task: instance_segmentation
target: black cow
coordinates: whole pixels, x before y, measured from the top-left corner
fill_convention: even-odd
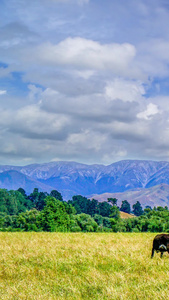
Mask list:
[[[154,251],[159,252],[161,252],[161,259],[163,255],[163,253],[167,251],[169,254],[169,234],[160,234],[156,235],[153,241],[153,244],[151,257],[152,259],[154,255]]]

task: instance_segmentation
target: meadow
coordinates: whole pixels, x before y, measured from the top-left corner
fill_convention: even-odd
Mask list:
[[[15,299],[17,300],[24,299],[30,300],[35,299],[43,299],[47,300],[58,299],[112,299],[146,299],[150,300],[159,299],[168,299],[169,283],[169,255],[165,253],[162,260],[158,253],[151,259],[151,253],[152,241],[155,235],[154,233],[49,233],[41,232],[37,233],[33,232],[0,232],[0,299],[10,300]]]

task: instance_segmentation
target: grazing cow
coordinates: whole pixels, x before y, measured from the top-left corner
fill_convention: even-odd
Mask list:
[[[161,256],[160,256],[162,259],[163,253],[167,251],[169,254],[169,234],[159,234],[157,235],[156,235],[153,241],[153,244],[151,257],[152,259],[154,255],[154,251],[159,252],[161,252]]]

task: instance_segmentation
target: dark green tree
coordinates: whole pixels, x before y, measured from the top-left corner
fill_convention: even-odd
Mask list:
[[[115,204],[117,207],[117,203],[118,199],[114,198],[108,198],[108,200],[107,198],[108,202],[112,203],[113,207]]]
[[[98,211],[98,201],[94,199],[91,200],[87,199],[88,200],[87,203],[87,209],[86,213],[91,215],[93,217]]]
[[[28,196],[29,199],[32,203],[35,208],[36,208],[36,205],[38,201],[39,193],[38,188],[34,188],[33,192]]]
[[[26,200],[27,196],[25,190],[22,188],[20,188],[16,191],[19,191],[25,198]]]
[[[69,200],[68,203],[74,206],[76,210],[77,214],[83,213],[88,214],[89,210],[90,202],[90,200],[85,197],[84,197],[80,195],[76,195],[72,197],[72,200]]]
[[[38,188],[34,188],[33,192],[28,196],[28,198],[32,203],[33,208],[36,208],[38,210],[42,210],[45,204],[45,199],[48,195],[48,193],[46,192],[39,192]]]
[[[112,205],[108,204],[110,203],[104,202],[99,202],[98,205],[98,212],[101,216],[105,217],[109,217],[111,213]]]
[[[50,196],[55,198],[61,201],[63,201],[63,199],[61,193],[56,190],[52,190],[50,193]]]
[[[131,213],[131,209],[130,204],[127,200],[123,200],[121,205],[120,210],[121,211],[125,212],[129,214]]]
[[[139,216],[143,214],[143,210],[141,205],[139,201],[137,201],[133,206],[133,214],[137,216]]]
[[[48,195],[48,193],[46,192],[39,192],[38,199],[36,201],[36,209],[38,210],[42,210],[45,205],[45,200]]]

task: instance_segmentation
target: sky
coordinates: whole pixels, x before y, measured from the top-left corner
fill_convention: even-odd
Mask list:
[[[56,161],[73,161],[90,164],[110,164],[117,161],[131,159],[165,161],[169,161],[169,0],[28,0],[0,0],[0,164],[23,165]]]

